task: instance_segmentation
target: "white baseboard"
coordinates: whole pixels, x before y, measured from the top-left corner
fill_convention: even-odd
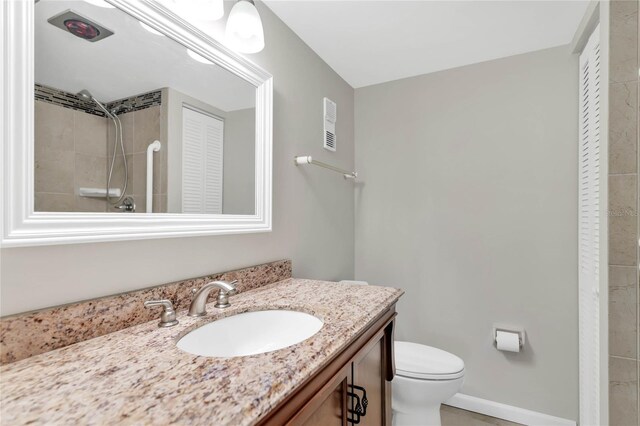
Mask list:
[[[530,426],[577,426],[575,421],[549,415],[517,407],[458,393],[448,400],[444,402],[444,404],[458,408],[505,420]]]

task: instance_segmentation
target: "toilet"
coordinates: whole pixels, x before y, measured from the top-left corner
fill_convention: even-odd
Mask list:
[[[462,359],[446,351],[425,345],[410,342],[396,341],[394,345],[394,353],[396,373],[392,383],[392,402],[393,426],[441,426],[440,409],[441,404],[459,391],[464,381],[464,363]],[[369,285],[366,281],[343,280],[339,283],[354,285]]]
[[[463,383],[464,375],[464,363],[461,358],[440,349],[412,342],[396,341],[394,347],[396,374],[392,382],[392,400],[393,426],[441,426],[440,411],[441,404],[459,391]]]

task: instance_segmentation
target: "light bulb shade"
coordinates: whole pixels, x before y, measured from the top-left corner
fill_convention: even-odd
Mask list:
[[[257,53],[265,47],[263,26],[258,12],[255,6],[247,0],[239,0],[233,7],[230,13],[226,24],[225,37],[225,44],[232,49],[244,53]]]

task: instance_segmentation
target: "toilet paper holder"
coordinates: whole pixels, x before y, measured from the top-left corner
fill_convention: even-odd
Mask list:
[[[500,331],[508,333],[513,333],[518,334],[519,344],[520,350],[523,350],[526,340],[526,334],[524,328],[520,327],[507,326],[503,325],[493,325],[493,344],[497,349],[497,332]]]

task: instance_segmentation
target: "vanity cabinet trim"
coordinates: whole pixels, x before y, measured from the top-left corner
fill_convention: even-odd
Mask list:
[[[351,371],[350,364],[347,364],[328,382],[319,390],[315,394],[292,418],[288,420],[287,424],[296,425],[301,425],[305,423],[335,390],[338,386],[342,386],[342,404],[343,408],[342,413],[342,425],[347,426],[347,411],[348,407],[347,392]]]
[[[369,348],[387,336],[386,329],[394,320],[397,315],[394,305],[373,320],[370,324],[355,340],[340,353],[333,357],[324,368],[301,384],[297,391],[286,398],[277,405],[263,418],[257,424],[261,426],[279,426],[287,424],[301,424],[301,418],[309,417],[300,412],[306,409],[308,404],[313,407],[313,400],[317,395],[321,395],[323,390],[336,388],[327,385],[327,383],[333,383],[340,378],[343,369],[348,368],[351,372],[351,364],[365,348]],[[385,354],[382,361],[393,359]],[[385,353],[388,347],[393,347],[385,345]],[[387,372],[387,366],[384,367]]]
[[[272,231],[272,125],[273,77],[260,67],[214,40],[155,1],[149,0],[104,0],[138,20],[163,33],[200,55],[232,73],[239,76],[256,87],[255,215],[239,215],[87,213],[72,212],[64,213],[34,212],[34,1],[0,1],[0,52],[3,58],[0,92],[0,130],[2,146],[0,152],[2,191],[0,202],[3,217],[0,223],[1,246],[8,247],[98,242],[263,232]]]

